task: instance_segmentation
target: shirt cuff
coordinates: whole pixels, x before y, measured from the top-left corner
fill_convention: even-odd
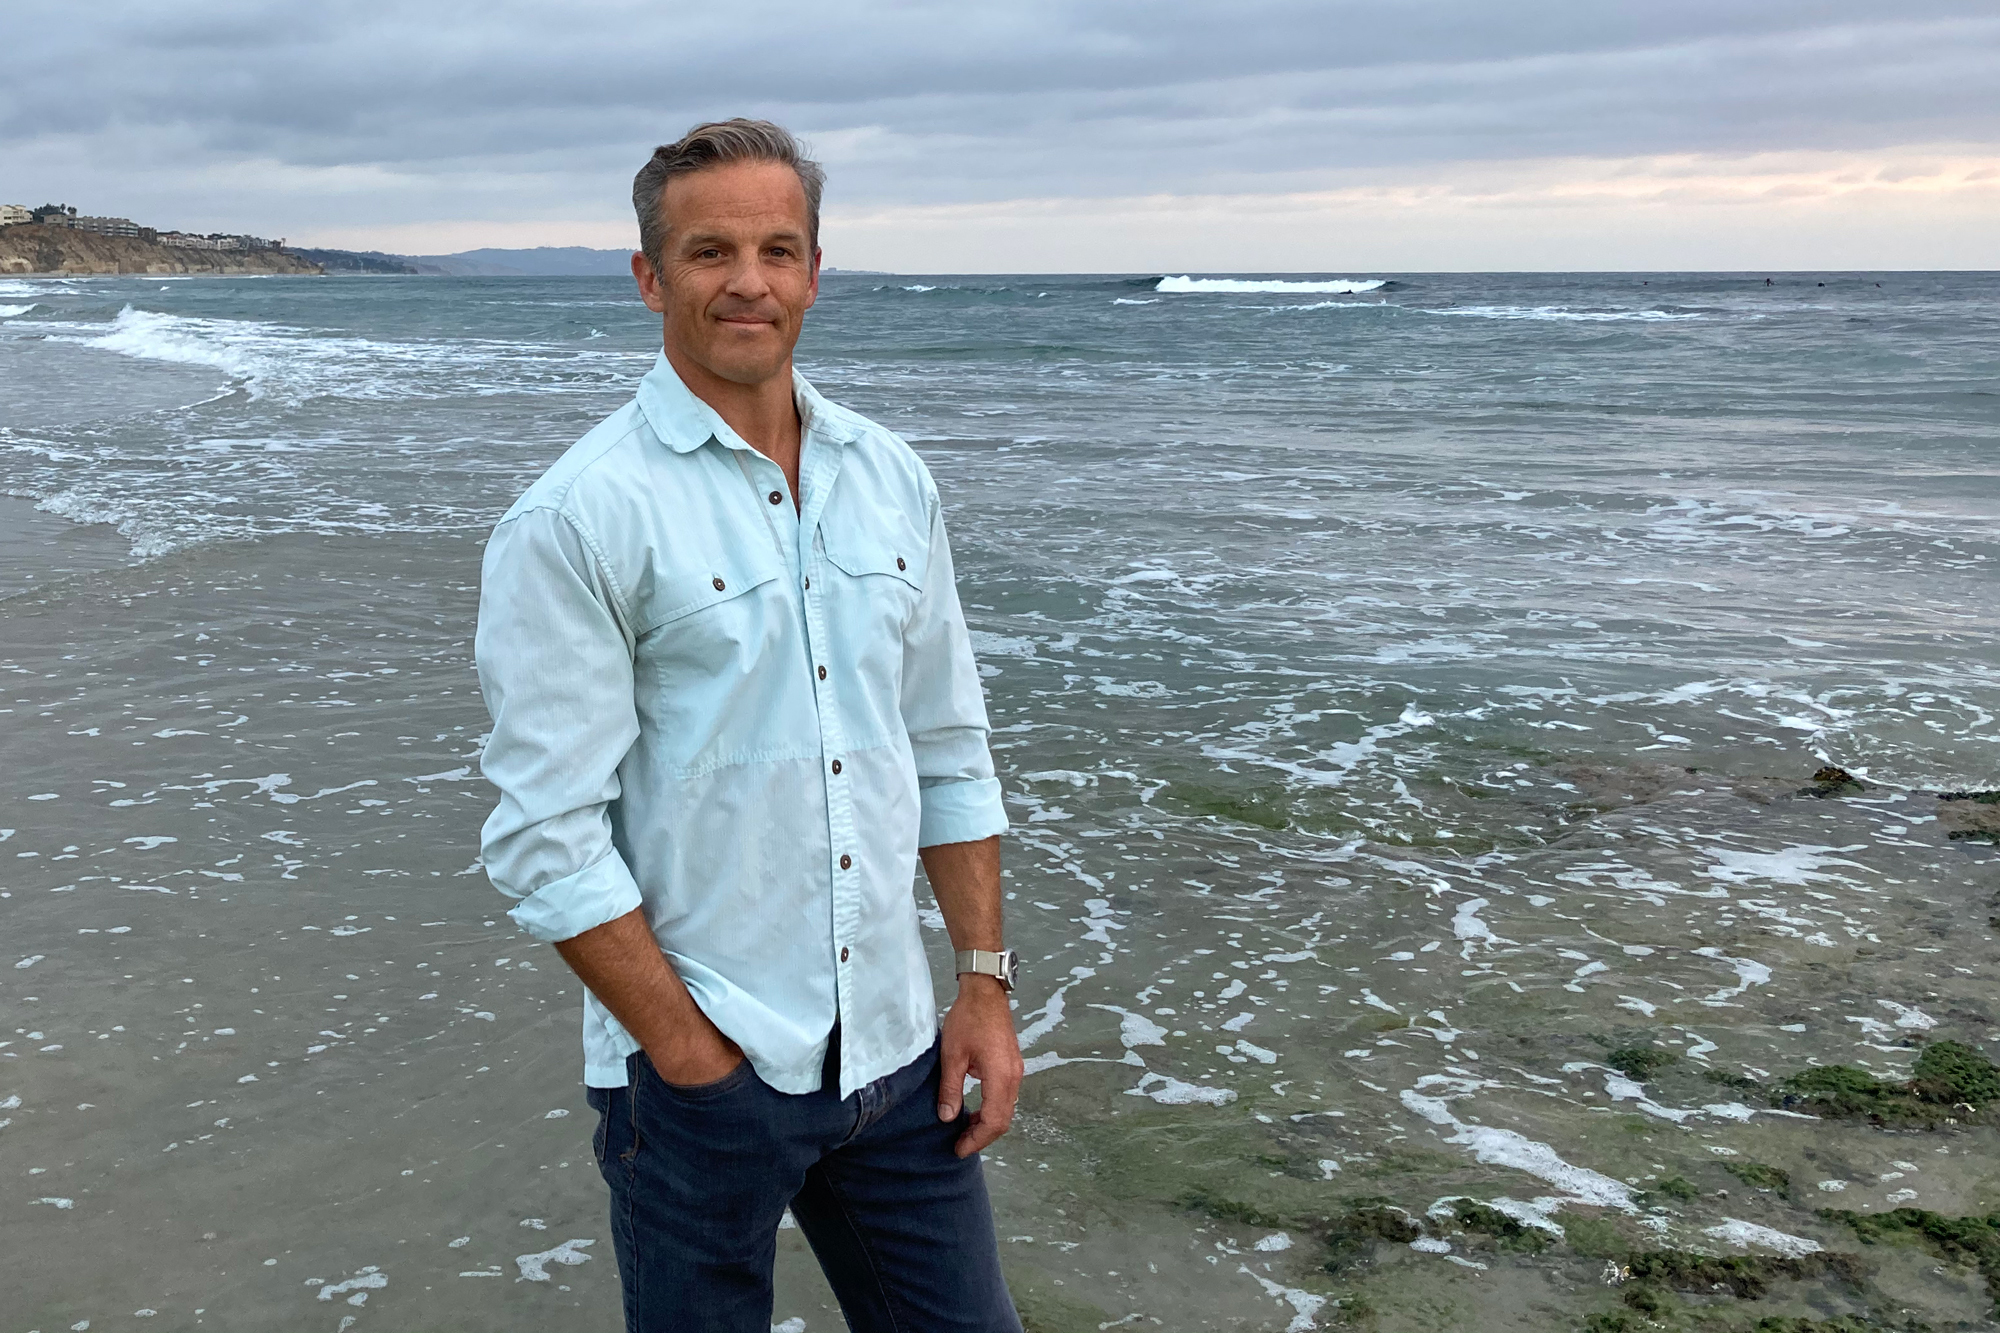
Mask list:
[[[508,914],[529,935],[547,944],[564,941],[620,917],[643,905],[641,895],[624,860],[614,850],[579,872],[546,885],[520,901]]]
[[[942,781],[920,789],[919,847],[981,840],[1002,834],[1008,827],[998,778]]]

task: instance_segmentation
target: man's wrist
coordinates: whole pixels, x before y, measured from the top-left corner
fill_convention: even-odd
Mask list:
[[[955,950],[955,967],[960,976],[972,974],[996,977],[1003,989],[1010,991],[1014,988],[1018,966],[1018,956],[1011,948],[987,949],[975,947]]]
[[[967,972],[958,974],[959,995],[963,996],[986,993],[1003,996],[1007,993],[999,978],[988,974]]]

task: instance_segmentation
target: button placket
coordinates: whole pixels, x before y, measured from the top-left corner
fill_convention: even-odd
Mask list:
[[[857,843],[849,784],[833,781],[843,770],[842,760],[834,757],[846,749],[833,684],[826,660],[833,644],[812,574],[820,559],[819,543],[814,540],[818,503],[832,480],[815,470],[805,490],[807,515],[816,521],[802,521],[799,528],[801,577],[807,636],[823,755],[830,757],[822,770],[828,822],[829,850],[835,858],[829,868],[832,914],[836,1002],[842,1012],[854,1012],[850,981],[852,952],[859,930],[860,906],[853,851]],[[843,1065],[849,1052],[842,1050]]]

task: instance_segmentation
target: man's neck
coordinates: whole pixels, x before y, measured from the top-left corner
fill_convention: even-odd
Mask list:
[[[795,401],[791,365],[788,359],[782,372],[756,384],[742,384],[719,377],[668,346],[663,350],[688,391],[714,410],[744,442],[779,465],[787,479],[796,502],[798,495],[802,426]]]

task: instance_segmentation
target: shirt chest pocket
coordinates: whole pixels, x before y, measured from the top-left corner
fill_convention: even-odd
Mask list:
[[[807,746],[813,736],[810,713],[802,714],[784,687],[803,658],[796,636],[793,604],[775,558],[761,563],[743,552],[674,552],[655,561],[634,601],[639,630],[634,653],[635,698],[645,739],[675,776],[689,779],[723,766],[771,757]]]
[[[653,565],[637,600],[637,634],[641,654],[658,670],[700,676],[725,673],[752,664],[772,643],[772,635],[782,629],[785,598],[776,561],[758,563],[734,552],[663,559]]]
[[[901,732],[900,707],[906,637],[924,588],[926,548],[919,545],[907,524],[899,521],[888,526],[823,534],[822,578],[815,578],[816,591],[823,580],[822,602],[828,634],[829,682],[847,720],[849,744],[857,747],[892,743]]]
[[[890,633],[900,651],[900,636],[916,607],[924,587],[927,548],[904,523],[898,522],[886,532],[847,532],[836,535],[821,533],[830,577],[827,598],[837,603],[836,612],[848,623],[878,633]]]

